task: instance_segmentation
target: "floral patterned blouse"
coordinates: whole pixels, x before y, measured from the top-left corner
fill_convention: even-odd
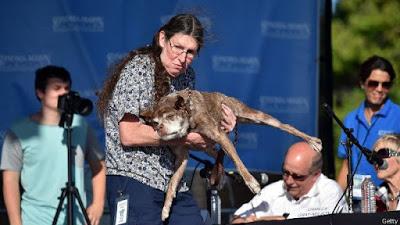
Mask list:
[[[106,163],[108,175],[118,175],[130,177],[159,190],[166,191],[169,180],[173,173],[175,156],[171,152],[168,147],[130,147],[122,146],[119,136],[119,123],[125,113],[130,113],[139,117],[139,113],[153,104],[154,100],[154,77],[155,63],[149,55],[136,55],[133,59],[126,64],[115,87],[114,91],[107,108],[106,116],[104,121],[106,141]],[[194,89],[194,72],[192,68],[188,68],[187,72],[180,75],[175,78],[171,78],[171,92],[177,91],[187,88]],[[187,190],[186,185],[181,185],[179,191],[183,191]]]

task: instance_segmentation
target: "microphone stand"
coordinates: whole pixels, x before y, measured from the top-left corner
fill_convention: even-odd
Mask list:
[[[201,163],[205,166],[200,172],[200,176],[205,179],[207,180],[207,208],[210,213],[210,219],[213,225],[220,225],[221,223],[221,200],[219,195],[218,184],[211,184],[210,180],[211,172],[212,168],[213,170],[213,165],[210,161],[198,158],[195,155],[189,154],[190,158],[191,158]]]
[[[71,127],[73,118],[73,113],[67,113],[63,112],[59,124],[60,127],[64,127],[66,131],[67,135],[67,150],[68,160],[67,164],[68,170],[68,180],[65,187],[61,189],[61,194],[59,198],[59,202],[55,216],[54,216],[52,224],[56,225],[58,218],[63,206],[63,202],[67,196],[67,225],[74,225],[74,216],[73,203],[74,197],[77,199],[87,225],[91,224],[83,203],[79,194],[79,190],[75,186],[75,184],[72,179],[72,167],[73,157],[71,152],[72,150],[72,143],[71,139],[72,129]]]
[[[349,173],[347,176],[348,187],[350,196],[349,195],[349,212],[353,211],[352,199],[353,185],[352,172],[351,149],[353,143],[361,152],[367,159],[371,164],[373,164],[372,157],[373,159],[373,155],[370,150],[369,150],[365,147],[361,146],[356,138],[352,135],[353,129],[346,128],[344,125],[341,121],[335,114],[328,104],[324,103],[323,108],[325,109],[329,116],[333,117],[334,119],[344,132],[347,137],[346,142],[346,146],[348,158],[348,163]],[[350,211],[351,208],[352,211]]]
[[[347,180],[347,184],[348,188],[347,189],[348,203],[348,207],[349,213],[353,213],[354,212],[353,207],[353,189],[352,166],[352,147],[353,143],[347,138],[346,139],[345,146],[347,154],[348,166]],[[351,131],[352,133],[352,128]]]

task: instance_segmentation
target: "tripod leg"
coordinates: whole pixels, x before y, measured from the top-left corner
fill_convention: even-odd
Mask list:
[[[56,225],[57,223],[58,218],[61,211],[63,202],[66,196],[67,196],[67,192],[66,188],[62,188],[62,192],[59,198],[60,199],[59,202],[56,213],[53,220],[52,225]]]
[[[88,215],[85,208],[80,196],[78,189],[75,187],[74,186],[73,193],[75,197],[78,201],[80,208],[83,214],[87,225],[91,225],[91,223],[89,219]]]

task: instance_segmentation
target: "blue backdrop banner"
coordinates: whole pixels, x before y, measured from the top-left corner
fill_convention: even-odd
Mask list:
[[[197,74],[196,88],[203,91],[217,91],[238,98],[250,106],[261,110],[311,135],[317,136],[318,100],[319,1],[311,0],[255,0],[251,1],[235,0],[169,1],[149,0],[132,1],[126,0],[86,0],[43,0],[35,1],[13,0],[0,3],[0,75],[0,120],[1,144],[5,132],[12,122],[38,110],[39,104],[34,93],[34,73],[37,68],[50,64],[63,66],[71,72],[73,83],[72,89],[78,91],[81,96],[96,101],[96,91],[101,88],[109,66],[132,49],[148,44],[159,27],[176,13],[191,12],[198,16],[208,31],[205,46],[193,66]],[[284,152],[294,142],[300,139],[274,128],[251,125],[239,125],[237,150],[248,169],[255,170],[280,171]],[[99,139],[104,142],[103,131],[95,112],[87,118],[96,129]],[[227,158],[224,163],[227,168],[233,168],[232,162]],[[204,153],[195,153],[200,157],[205,157]],[[197,162],[190,162],[192,167]]]

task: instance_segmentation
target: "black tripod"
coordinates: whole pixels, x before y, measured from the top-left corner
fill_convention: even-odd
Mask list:
[[[75,187],[75,183],[72,179],[72,156],[71,152],[72,150],[71,143],[72,145],[71,138],[72,130],[71,126],[73,118],[73,113],[67,113],[63,112],[61,116],[61,120],[60,121],[59,126],[65,128],[67,135],[68,166],[68,180],[65,187],[61,189],[61,194],[59,198],[59,202],[56,213],[53,220],[53,225],[56,225],[60,213],[66,196],[67,198],[67,225],[73,225],[74,213],[73,207],[74,199],[75,198],[77,199],[81,210],[84,216],[87,225],[91,224],[83,203],[79,194],[79,190]]]

